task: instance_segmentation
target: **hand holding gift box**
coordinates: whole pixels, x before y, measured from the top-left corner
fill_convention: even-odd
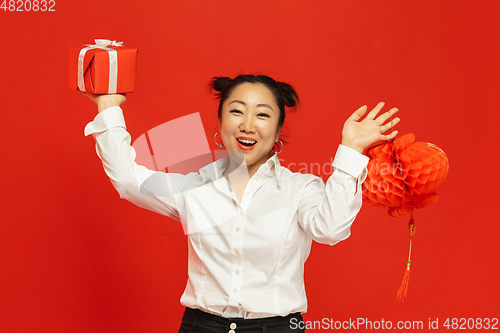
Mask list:
[[[95,94],[107,94],[135,92],[135,81],[137,57],[137,49],[127,48],[123,47],[123,42],[119,42],[103,39],[95,39],[95,45],[88,44],[83,46],[71,46],[69,49],[69,89],[76,91],[89,92]]]
[[[116,106],[120,106],[126,101],[127,97],[127,93],[115,94],[96,94],[85,92],[77,91],[77,93],[87,97],[98,106],[98,113],[99,113],[111,107]]]

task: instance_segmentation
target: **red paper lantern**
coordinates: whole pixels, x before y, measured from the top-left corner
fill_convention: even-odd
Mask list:
[[[368,166],[368,174],[363,186],[363,199],[372,204],[382,207],[387,207],[390,216],[398,216],[408,214],[415,208],[422,208],[436,202],[439,196],[434,192],[442,183],[447,176],[449,167],[448,159],[443,150],[431,143],[415,142],[415,134],[409,133],[399,138],[383,144],[369,148],[366,153],[370,160]]]
[[[365,153],[370,159],[368,166],[368,175],[363,185],[363,200],[379,207],[386,207],[390,216],[400,216],[411,213],[409,226],[410,238],[410,250],[406,273],[398,294],[398,300],[402,301],[407,292],[410,268],[411,243],[415,230],[413,215],[414,208],[422,208],[434,203],[438,200],[436,189],[442,184],[448,173],[449,167],[448,159],[443,150],[431,143],[415,142],[415,134],[409,133],[397,139],[369,148]]]

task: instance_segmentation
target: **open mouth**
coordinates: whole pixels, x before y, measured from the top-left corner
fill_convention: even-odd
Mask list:
[[[257,141],[252,140],[238,139],[236,140],[242,145],[248,147],[250,147],[256,144]]]

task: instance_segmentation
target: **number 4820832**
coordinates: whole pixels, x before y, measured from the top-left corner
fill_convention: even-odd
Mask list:
[[[5,11],[55,11],[55,0],[48,0],[50,1],[42,0],[4,0],[0,8]]]

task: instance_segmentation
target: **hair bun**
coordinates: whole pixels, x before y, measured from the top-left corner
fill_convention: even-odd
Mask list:
[[[232,79],[228,77],[213,77],[209,84],[209,87],[218,92],[221,92],[231,83]]]
[[[282,82],[277,82],[277,84],[283,95],[284,103],[285,106],[290,107],[296,107],[299,102],[298,96],[296,92],[292,86],[286,83]]]

